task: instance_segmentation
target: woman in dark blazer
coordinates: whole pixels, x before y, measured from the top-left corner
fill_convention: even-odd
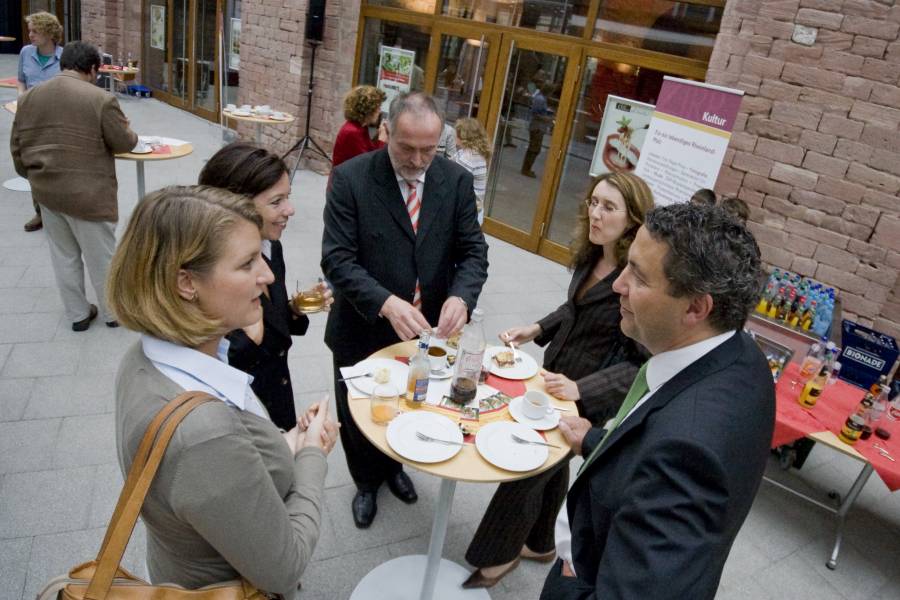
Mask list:
[[[620,331],[619,296],[612,289],[612,284],[626,264],[628,249],[653,202],[651,190],[641,178],[627,173],[608,173],[593,179],[581,215],[572,264],[573,274],[566,302],[537,323],[508,329],[500,334],[501,342],[519,345],[533,340],[540,345],[550,344],[544,354],[543,374],[547,391],[560,399],[575,401],[580,414],[600,426],[615,413],[628,390],[646,353]],[[548,562],[554,558],[554,523],[568,487],[568,459],[551,469],[534,477],[500,485],[466,553],[466,560],[477,568],[462,587],[490,587],[518,565],[520,558]]]
[[[224,147],[211,157],[201,172],[199,184],[214,186],[251,197],[263,220],[263,256],[275,278],[261,298],[263,318],[256,324],[231,332],[227,337],[230,343],[229,364],[253,376],[252,388],[266,408],[273,422],[281,429],[290,430],[297,424],[293,393],[287,358],[287,354],[292,344],[292,336],[305,335],[309,322],[307,315],[295,313],[289,302],[285,279],[285,266],[280,238],[290,218],[295,212],[289,198],[291,187],[287,168],[282,159],[266,150],[245,142],[235,142]],[[326,308],[333,302],[328,284],[319,283],[319,291],[325,296]]]

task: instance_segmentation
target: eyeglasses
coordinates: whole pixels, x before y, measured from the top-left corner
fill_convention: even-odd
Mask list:
[[[583,201],[588,210],[589,213],[597,209],[599,209],[601,213],[608,214],[623,212],[623,209],[617,207],[611,204],[604,204],[599,200],[594,198],[590,198]]]

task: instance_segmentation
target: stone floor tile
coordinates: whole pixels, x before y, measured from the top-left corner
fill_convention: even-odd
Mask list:
[[[31,313],[38,296],[40,288],[25,288],[14,287],[10,288],[0,288],[0,314],[26,314]],[[26,317],[18,317],[21,319]]]
[[[756,578],[760,572],[771,566],[772,560],[746,536],[739,533],[731,549],[722,574],[721,584],[736,587],[743,582]]]
[[[318,561],[314,561],[309,564],[302,578],[303,590],[300,595],[301,600],[317,600],[322,599],[339,600],[348,598],[359,581],[374,568],[392,558],[386,547],[374,547]]]
[[[53,461],[53,451],[60,428],[60,419],[42,419],[0,423],[0,474],[39,471],[51,468]]]
[[[27,268],[23,266],[0,266],[0,288],[9,288],[16,287],[20,281]],[[4,236],[0,236],[1,239]]]
[[[23,343],[15,344],[0,373],[1,377],[33,377],[63,375],[72,375],[76,371],[82,349],[79,344],[72,342],[43,342],[41,343]]]
[[[0,540],[0,600],[19,600],[23,597],[32,543],[31,537],[12,539]]]
[[[721,585],[716,596],[716,600],[774,600],[782,598],[784,596],[771,596],[766,589],[764,589],[759,581],[754,578],[749,580],[745,580],[734,586]]]
[[[45,342],[53,339],[60,320],[60,315],[53,313],[33,313],[27,316],[19,314],[0,314],[0,343],[35,342]]]
[[[826,562],[833,548],[833,538],[815,540],[796,553],[807,564],[807,568],[814,571],[849,600],[861,600],[869,598],[889,581],[887,574],[896,572],[896,559],[891,570],[886,573],[881,571],[874,563],[859,552],[852,544],[843,543],[841,547],[836,570],[827,569]]]
[[[16,421],[22,419],[25,413],[30,398],[35,385],[35,380],[32,378],[2,378],[0,381],[0,422],[9,421]]]
[[[108,524],[123,486],[124,482],[118,463],[114,462],[97,466],[93,479],[89,514],[87,528],[104,527]]]
[[[70,469],[39,471],[4,475],[0,487],[0,539],[48,534],[86,528],[90,504],[93,478],[96,467],[88,466]]]
[[[99,415],[92,415],[69,417],[63,419],[54,453],[53,468],[64,468],[88,465],[110,464],[116,461],[115,423],[113,412]]]
[[[40,264],[36,265],[29,265],[25,270],[17,284],[19,287],[50,287],[56,285],[55,277],[52,266],[45,264]]]
[[[42,377],[32,380],[34,384],[24,417],[29,419],[88,415],[110,413],[114,410],[114,381],[112,377],[101,378],[96,375],[74,375],[70,376]]]
[[[834,600],[846,600],[844,595],[830,584],[809,565],[801,551],[774,562],[772,566],[762,572],[758,580],[767,593],[774,598],[796,600],[820,600],[825,597]]]
[[[2,370],[5,366],[5,364],[14,346],[10,344],[0,344],[0,373],[2,373]]]

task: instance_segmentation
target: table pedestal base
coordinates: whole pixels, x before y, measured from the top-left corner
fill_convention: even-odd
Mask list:
[[[393,559],[380,565],[366,575],[355,588],[351,596],[351,600],[370,600],[389,598],[393,600],[419,600],[428,557],[424,555],[410,555]],[[460,586],[466,580],[470,573],[466,568],[446,559],[441,559],[433,595],[434,600],[491,600],[488,592],[484,589],[467,590]]]
[[[30,184],[26,178],[18,177],[13,178],[3,182],[3,187],[10,190],[14,191],[29,192],[31,191]]]

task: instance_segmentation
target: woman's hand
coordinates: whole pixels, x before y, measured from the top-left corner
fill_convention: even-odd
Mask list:
[[[298,425],[288,431],[282,433],[283,436],[290,449],[292,456],[295,456],[301,447],[302,442],[305,437],[305,433],[303,433]]]
[[[327,455],[333,448],[336,442],[340,425],[329,417],[328,399],[326,395],[318,404],[311,406],[303,416],[313,415],[305,431],[305,435],[299,447],[318,447]]]
[[[516,327],[510,328],[500,333],[498,337],[505,344],[510,342],[519,345],[532,341],[542,332],[540,325],[535,323],[527,326]]]
[[[580,399],[580,394],[576,383],[564,375],[542,370],[542,374],[547,392],[556,397],[562,400],[574,401]]]
[[[264,335],[264,324],[262,316],[262,311],[260,311],[260,317],[259,321],[247,327],[244,327],[243,330],[247,337],[257,345],[261,345]]]
[[[387,122],[382,120],[378,130],[378,138],[377,136],[378,141],[385,143],[388,141],[388,137]]]

